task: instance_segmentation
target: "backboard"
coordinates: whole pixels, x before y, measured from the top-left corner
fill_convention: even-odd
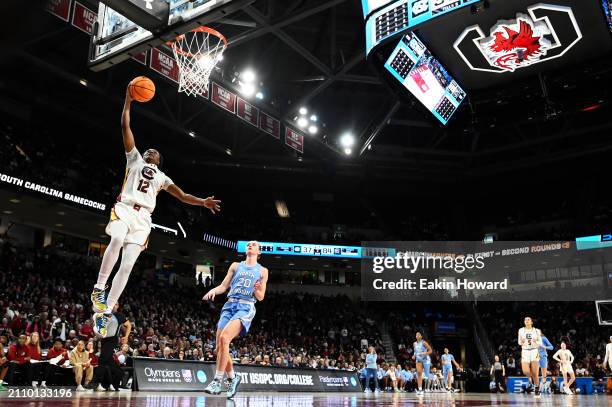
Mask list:
[[[146,50],[160,45],[196,27],[209,24],[253,2],[255,0],[142,0],[145,5],[144,9],[132,10],[123,14],[115,10],[105,3],[112,3],[112,1],[100,2],[91,40],[88,62],[90,68],[96,72],[110,67]],[[150,10],[159,9],[162,2],[169,2],[169,13],[167,21],[156,28],[146,29],[136,24],[133,20],[142,20],[150,6]]]
[[[603,325],[607,326],[612,325],[612,300],[600,300],[595,302],[597,315],[598,319],[599,325]]]

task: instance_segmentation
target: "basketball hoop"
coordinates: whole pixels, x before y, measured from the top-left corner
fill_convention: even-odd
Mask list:
[[[201,26],[187,33],[180,35],[173,41],[167,43],[172,49],[179,68],[179,91],[188,95],[193,96],[203,95],[208,89],[209,78],[214,68],[220,60],[224,51],[227,46],[227,39],[219,32],[209,27]]]

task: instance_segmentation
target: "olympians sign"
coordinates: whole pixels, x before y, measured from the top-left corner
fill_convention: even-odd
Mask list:
[[[361,391],[361,385],[355,372],[335,370],[295,369],[242,365],[235,365],[236,374],[240,375],[242,380],[240,389],[247,391],[262,391],[317,392],[321,391],[332,392],[350,392]],[[215,364],[208,362],[169,360],[135,357],[134,364],[135,389],[141,391],[153,390],[158,391],[201,391],[214,377]]]

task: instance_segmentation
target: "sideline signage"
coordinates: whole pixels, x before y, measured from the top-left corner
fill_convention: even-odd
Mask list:
[[[236,374],[240,375],[242,379],[239,390],[250,391],[316,392],[351,392],[362,391],[361,385],[356,372],[337,370],[317,370],[313,369],[269,367],[250,365],[235,365]],[[214,378],[215,363],[209,362],[170,360],[141,357],[135,357],[133,361],[135,384],[135,390],[144,391],[202,391],[207,384]]]

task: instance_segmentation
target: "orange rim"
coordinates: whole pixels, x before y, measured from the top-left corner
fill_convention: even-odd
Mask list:
[[[226,37],[216,30],[212,28],[204,26],[201,26],[189,31],[195,33],[207,33],[214,36],[218,37],[224,44],[224,49],[228,44]],[[183,40],[186,34],[182,34],[178,36],[172,41],[168,41],[166,44],[172,47],[175,45],[177,41]],[[195,56],[193,53],[185,51],[177,47],[175,49],[177,53],[181,54],[181,55],[193,58]]]

